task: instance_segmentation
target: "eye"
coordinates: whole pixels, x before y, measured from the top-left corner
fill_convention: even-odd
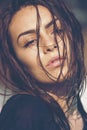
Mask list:
[[[34,39],[30,41],[28,41],[25,43],[24,48],[31,47],[32,46],[36,46],[37,40],[38,39]]]
[[[53,33],[58,33],[56,34],[60,35],[65,31],[62,29],[55,28],[57,29],[54,29]]]
[[[62,39],[64,36],[64,29],[59,28],[61,29],[57,28],[55,28],[53,32],[53,35],[56,36],[57,42],[60,43],[61,43]]]

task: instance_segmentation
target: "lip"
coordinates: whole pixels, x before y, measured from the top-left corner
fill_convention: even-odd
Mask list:
[[[62,63],[65,58],[60,56],[61,57],[56,56],[56,57],[51,58],[51,60],[49,60],[46,66],[48,68],[52,68],[61,66]]]

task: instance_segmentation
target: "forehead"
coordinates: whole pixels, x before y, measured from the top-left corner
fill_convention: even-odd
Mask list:
[[[10,31],[14,31],[15,29],[15,28],[20,31],[22,32],[23,31],[27,29],[28,31],[28,29],[32,29],[36,28],[37,16],[36,8],[33,6],[26,6],[28,7],[24,7],[15,14],[12,19],[10,24],[9,29]],[[51,21],[52,17],[51,18],[51,14],[47,8],[43,6],[39,5],[38,4],[38,9],[41,20],[41,24],[45,25],[46,24]]]

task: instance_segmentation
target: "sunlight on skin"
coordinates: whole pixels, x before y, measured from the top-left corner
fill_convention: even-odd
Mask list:
[[[23,8],[14,15],[9,27],[10,34],[13,44],[14,49],[16,54],[18,58],[28,69],[30,74],[37,80],[44,83],[50,83],[56,81],[58,76],[60,73],[62,63],[64,60],[64,64],[63,71],[62,69],[63,76],[61,75],[60,80],[60,81],[63,80],[63,77],[64,76],[66,76],[68,71],[67,58],[66,60],[64,56],[63,58],[63,43],[61,39],[60,45],[61,43],[60,52],[60,59],[59,56],[57,48],[53,47],[55,43],[53,35],[53,24],[48,25],[52,20],[51,14],[50,13],[47,8],[46,8],[42,6],[38,6],[39,11],[41,20],[40,29],[40,46],[39,50],[40,54],[40,59],[42,63],[43,66],[49,74],[47,76],[46,74],[43,70],[39,62],[38,51],[34,51],[33,48],[35,48],[36,40],[36,31],[35,33],[36,27],[36,20],[37,18],[36,11],[35,7],[31,6],[30,6]],[[70,57],[69,46],[68,42],[66,42],[68,58]],[[26,41],[28,41],[32,42],[33,39],[33,45],[31,42],[31,45],[27,47],[25,47],[26,45]],[[59,20],[57,20],[57,24],[58,28],[62,28],[61,27]],[[29,33],[25,35],[22,34],[27,31],[29,31]],[[48,77],[50,73],[52,80]],[[59,36],[56,38],[60,40]],[[18,44],[17,42],[18,40]],[[30,17],[27,17],[28,16]],[[46,16],[48,17],[45,17]]]

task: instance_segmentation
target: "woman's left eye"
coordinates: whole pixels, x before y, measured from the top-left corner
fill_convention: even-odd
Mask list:
[[[57,33],[59,36],[62,32],[63,34],[63,29],[59,29],[58,28],[54,29],[55,30],[51,33],[53,34]]]

